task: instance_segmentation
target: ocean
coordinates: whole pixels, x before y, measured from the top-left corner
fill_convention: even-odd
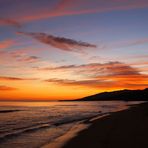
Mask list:
[[[97,116],[102,116],[102,115],[121,110],[128,108],[129,105],[133,104],[137,104],[140,102],[134,102],[112,101],[102,101],[94,102],[96,101],[90,102],[92,101],[86,102],[68,102],[53,101],[49,102],[0,102],[0,148],[39,148],[53,141],[68,132],[74,125],[86,120],[90,118],[94,118]]]

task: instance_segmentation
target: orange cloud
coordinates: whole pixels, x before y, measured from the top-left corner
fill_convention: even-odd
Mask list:
[[[15,88],[2,85],[0,85],[0,91],[9,91],[18,90]]]
[[[117,89],[118,88],[123,89],[128,88],[126,89],[133,88],[131,89],[136,88],[144,88],[148,87],[148,81],[146,81],[146,79],[143,81],[139,80],[139,78],[134,80],[130,79],[131,78],[127,79],[130,81],[120,80],[120,81],[116,79],[114,79],[113,77],[109,77],[105,79],[104,78],[101,80],[93,79],[95,80],[77,80],[61,79],[49,79],[44,82],[52,83],[63,86],[73,86],[84,87],[100,89],[111,89],[109,88],[115,89],[113,88]]]
[[[74,72],[76,74],[80,74],[90,77],[88,76],[95,77],[99,76],[104,75],[102,76],[109,75],[114,75],[112,76],[121,75],[132,75],[137,74],[135,75],[140,75],[139,71],[135,68],[134,68],[131,66],[127,64],[119,62],[116,61],[116,62],[101,63],[92,63],[80,65],[68,65],[56,67],[47,67],[39,69],[41,70],[52,70],[56,71],[57,70],[64,71],[66,70]]]
[[[0,76],[0,81],[23,81],[34,80],[38,80],[34,78],[24,78],[12,77],[4,76]]]
[[[112,87],[121,88],[136,88],[141,87],[139,88],[144,88],[148,86],[148,75],[144,74],[141,74],[137,69],[132,67],[132,66],[119,62],[111,62],[102,64],[98,63],[93,63],[81,65],[70,65],[57,67],[47,68],[49,69],[44,69],[42,70],[57,71],[57,70],[64,71],[71,71],[76,75],[81,75],[82,79],[78,80],[62,79],[48,79],[44,81],[46,82],[53,83],[68,86],[81,86],[86,87],[101,88],[105,88],[107,89]]]
[[[77,80],[61,79],[51,79],[45,80],[45,82],[52,83],[59,85],[66,86],[73,86],[84,87],[93,88],[102,89],[102,88],[106,89],[113,88],[111,89],[118,88],[123,89],[128,88],[126,89],[133,88],[144,88],[148,87],[148,77],[142,76],[137,76],[133,78],[133,76],[129,77],[123,76],[116,77],[110,76],[109,77],[105,77],[93,79]]]
[[[77,80],[63,79],[47,79],[49,80],[45,80],[45,82],[53,83],[66,86],[75,86],[90,87],[98,88],[105,87],[109,87],[116,84],[114,83],[116,82],[106,82],[103,80],[99,80],[95,79],[91,80],[87,79],[89,80]]]

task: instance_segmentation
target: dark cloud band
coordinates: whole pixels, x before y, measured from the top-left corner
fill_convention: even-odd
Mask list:
[[[51,35],[48,35],[44,33],[30,33],[22,32],[18,32],[18,34],[22,34],[28,36],[29,36],[37,40],[42,43],[47,44],[56,48],[66,51],[72,51],[79,52],[83,52],[83,49],[81,48],[96,48],[96,45],[80,41],[75,41],[77,40],[70,39],[63,37],[59,37]]]
[[[7,25],[19,28],[21,27],[21,24],[15,20],[12,19],[0,18],[0,25]]]

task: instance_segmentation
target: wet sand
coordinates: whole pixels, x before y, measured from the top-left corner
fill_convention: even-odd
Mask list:
[[[62,148],[148,148],[148,103],[142,103],[144,104],[137,105],[130,108],[126,110],[113,113],[111,113],[111,115],[106,116],[102,118],[95,120],[92,121],[92,125],[89,128],[82,131],[75,137],[65,144]]]

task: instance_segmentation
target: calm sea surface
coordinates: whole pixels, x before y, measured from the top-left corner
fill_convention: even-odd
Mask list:
[[[109,101],[107,102],[103,101],[98,102],[0,102],[0,148],[38,148],[46,144],[51,142],[64,134],[68,131],[77,123],[88,118],[103,114],[120,110],[127,108],[127,105],[139,103],[137,102],[133,102]]]

